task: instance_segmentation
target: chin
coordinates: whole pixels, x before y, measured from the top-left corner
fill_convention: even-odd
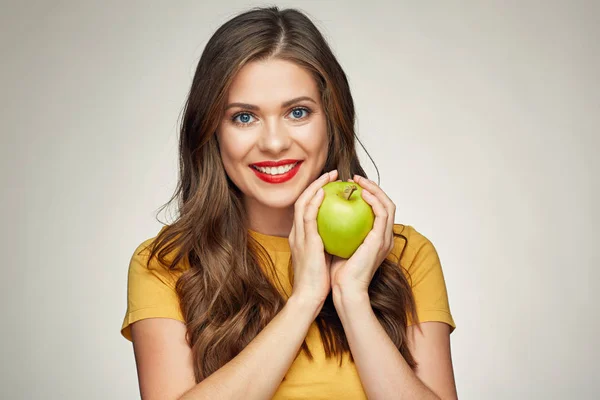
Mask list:
[[[255,196],[256,201],[265,206],[270,208],[279,209],[285,209],[291,207],[293,207],[296,201],[302,192],[297,190],[288,190],[284,191],[274,190],[272,191],[262,192]]]

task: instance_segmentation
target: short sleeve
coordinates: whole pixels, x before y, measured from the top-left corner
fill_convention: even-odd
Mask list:
[[[179,301],[175,287],[178,277],[181,273],[171,271],[164,266],[154,257],[148,266],[150,250],[147,246],[151,244],[152,239],[148,239],[137,247],[129,263],[127,286],[127,309],[120,333],[127,339],[131,341],[130,325],[137,321],[148,318],[167,318],[184,321],[180,308]]]
[[[407,239],[406,248],[401,263],[407,270],[415,301],[417,314],[420,322],[435,321],[447,323],[451,328],[451,332],[455,330],[456,326],[450,310],[447,289],[439,256],[434,246],[430,240],[418,232],[412,226],[407,226],[401,231]],[[409,325],[414,324],[409,315]]]

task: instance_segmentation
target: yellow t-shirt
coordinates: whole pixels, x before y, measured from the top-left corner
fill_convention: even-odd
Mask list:
[[[349,355],[345,353],[341,368],[336,357],[326,359],[317,326],[314,322],[307,333],[306,341],[315,360],[311,361],[301,351],[292,364],[273,399],[367,399],[355,365],[349,361]],[[150,251],[144,248],[156,238],[151,238],[140,244],[133,255],[129,266],[127,311],[120,331],[124,337],[131,341],[130,325],[140,319],[155,317],[170,318],[184,322],[175,288],[176,281],[182,272],[169,271],[154,259],[146,266]],[[445,282],[438,254],[430,241],[411,226],[396,224],[393,231],[403,234],[407,239],[407,247],[402,255],[401,264],[409,273],[416,304],[417,313],[420,321],[440,321],[450,325],[452,332],[456,327],[450,311]],[[292,293],[288,277],[288,265],[290,254],[288,238],[265,235],[250,230],[249,233],[263,245],[273,260],[286,293]],[[405,241],[397,237],[395,247],[389,257],[394,262],[405,246]]]

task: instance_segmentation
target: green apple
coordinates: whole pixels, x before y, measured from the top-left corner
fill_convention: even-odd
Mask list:
[[[362,188],[357,183],[351,182],[336,181],[323,185],[324,196],[317,215],[317,224],[318,232],[323,242],[325,250],[330,254],[343,258],[348,258],[356,251],[372,228],[375,217],[371,207],[361,196]]]

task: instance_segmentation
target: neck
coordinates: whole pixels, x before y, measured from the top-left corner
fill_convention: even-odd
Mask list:
[[[288,237],[292,227],[293,222],[294,210],[293,206],[286,208],[274,208],[266,206],[252,199],[245,199],[244,204],[246,211],[250,230],[267,235],[283,237]]]

